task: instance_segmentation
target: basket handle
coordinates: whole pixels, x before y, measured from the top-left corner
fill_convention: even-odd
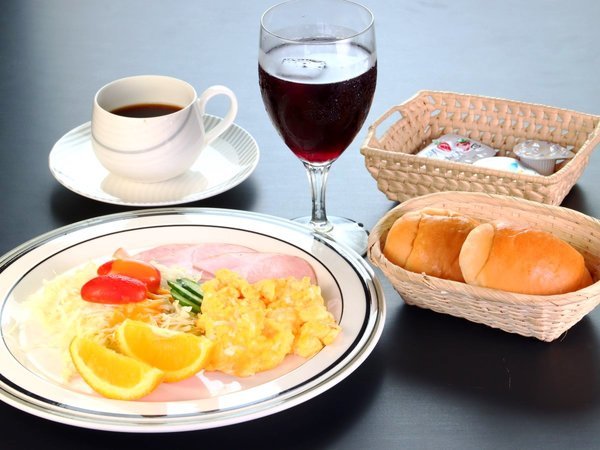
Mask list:
[[[390,119],[390,117],[397,113],[401,116],[399,120],[401,120],[410,114],[409,113],[406,108],[410,104],[416,99],[420,97],[426,96],[436,91],[424,90],[419,90],[414,95],[398,105],[393,106],[371,124],[368,129],[368,133],[364,143],[368,146],[372,142],[376,145],[381,145],[381,140],[376,133],[378,127]]]
[[[597,122],[596,126],[591,134],[583,145],[583,147],[586,147],[584,151],[587,153],[591,153],[600,142],[600,116],[594,116],[594,118]]]

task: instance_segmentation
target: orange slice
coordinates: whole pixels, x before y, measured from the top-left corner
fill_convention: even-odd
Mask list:
[[[188,333],[168,330],[143,322],[127,319],[119,326],[115,334],[120,351],[124,354],[137,359],[159,369],[164,372],[164,382],[176,382],[192,376],[204,368],[208,360],[214,343],[204,336],[196,336]]]
[[[151,392],[160,384],[164,375],[162,371],[136,359],[120,354],[88,338],[76,337],[71,343],[69,348],[72,360],[78,372],[89,386],[103,396],[114,399],[127,400],[134,400],[143,397]]]

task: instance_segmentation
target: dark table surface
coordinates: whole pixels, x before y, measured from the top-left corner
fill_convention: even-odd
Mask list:
[[[362,366],[341,383],[316,398],[288,410],[247,423],[203,431],[153,435],[113,433],[81,429],[41,419],[0,403],[0,449],[163,448],[528,448],[600,448],[600,309],[596,309],[557,341],[549,344],[406,305],[378,271],[385,290],[388,309],[386,326],[378,346]],[[268,0],[178,1],[7,0],[2,3],[0,19],[0,205],[0,254],[51,229],[92,217],[134,209],[89,200],[62,187],[51,175],[47,164],[49,150],[64,133],[89,120],[94,91],[113,79],[136,74],[163,74],[185,79],[199,89],[215,84],[225,84],[236,92],[241,106],[236,122],[256,137],[262,156],[256,171],[238,187],[215,197],[186,205],[247,210],[288,218],[308,213],[310,199],[303,167],[283,145],[265,113],[257,85],[257,55],[259,15],[271,4]],[[600,115],[599,2],[543,0],[488,2],[469,0],[388,1],[371,0],[366,3],[376,15],[379,67],[378,86],[367,124],[420,89],[450,90],[539,103]],[[371,228],[394,204],[378,191],[358,150],[366,132],[366,124],[353,144],[334,165],[328,183],[328,213],[353,217]],[[600,218],[600,161],[595,154],[585,172],[562,204]],[[208,111],[221,115],[218,101]]]

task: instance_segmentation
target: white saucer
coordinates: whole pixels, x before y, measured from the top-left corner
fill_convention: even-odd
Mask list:
[[[257,143],[247,131],[234,124],[210,145],[204,149],[196,162],[186,173],[167,181],[159,183],[139,183],[109,173],[95,157],[90,139],[91,133],[90,121],[64,135],[53,147],[49,156],[49,166],[53,175],[63,186],[80,195],[103,202],[120,205],[150,207],[180,204],[200,200],[219,194],[236,186],[246,179],[254,171],[259,159],[259,151]],[[215,116],[204,115],[205,128],[209,130],[223,119]]]

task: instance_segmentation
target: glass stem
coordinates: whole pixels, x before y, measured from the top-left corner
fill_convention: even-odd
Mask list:
[[[323,165],[314,165],[309,163],[303,162],[305,166],[309,180],[311,192],[312,205],[311,224],[316,232],[321,233],[326,233],[332,230],[333,226],[327,219],[326,210],[326,185],[328,173],[332,163],[328,163]]]

